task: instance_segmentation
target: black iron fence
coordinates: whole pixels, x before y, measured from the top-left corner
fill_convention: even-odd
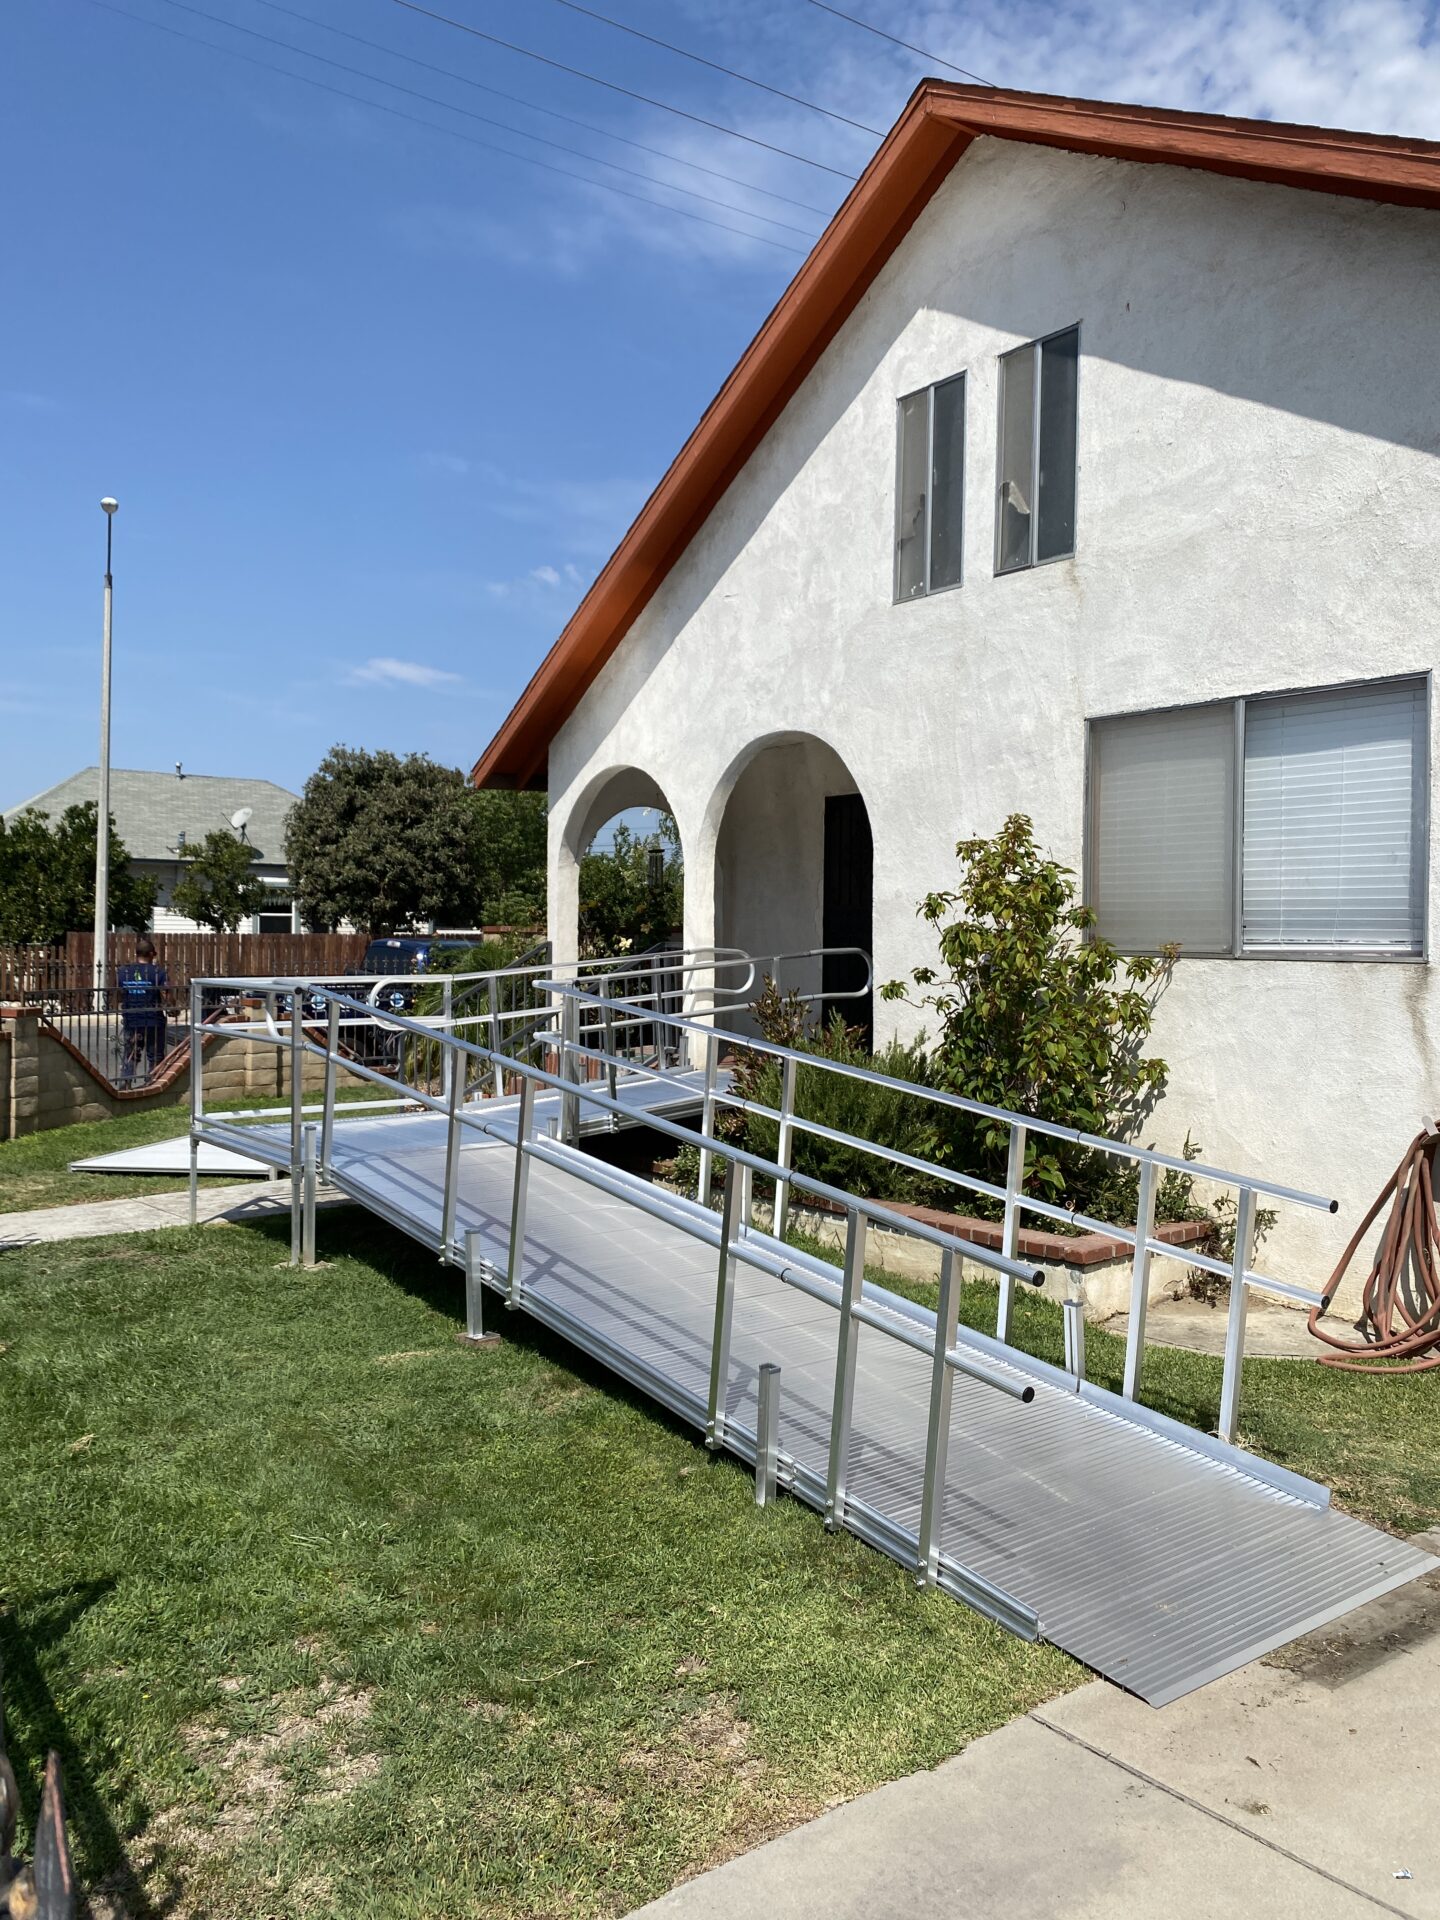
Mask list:
[[[169,993],[144,996],[155,1004],[136,1006],[135,998],[116,988],[59,988],[23,994],[22,1005],[39,1012],[45,1025],[86,1061],[96,1073],[117,1088],[142,1091],[154,1084],[179,1046],[188,1040],[185,1008]]]

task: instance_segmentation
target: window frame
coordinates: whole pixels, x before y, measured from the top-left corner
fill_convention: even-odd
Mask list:
[[[1305,961],[1350,964],[1429,964],[1430,940],[1433,672],[1427,669],[1296,687],[1274,687],[1255,693],[1121,710],[1086,716],[1082,842],[1083,899],[1086,907],[1094,908],[1096,887],[1095,781],[1094,728],[1106,722],[1205,708],[1233,708],[1235,731],[1232,814],[1230,943],[1226,949],[1181,954],[1182,959],[1292,963]],[[1413,862],[1420,889],[1420,944],[1412,950],[1352,945],[1245,946],[1243,932],[1245,723],[1248,709],[1275,700],[1366,692],[1386,687],[1416,687],[1422,698],[1421,752],[1412,797]],[[1126,954],[1155,955],[1159,948],[1120,949]],[[1096,929],[1090,929],[1086,939],[1105,937]]]
[[[1080,449],[1079,426],[1083,353],[1082,322],[1078,320],[1019,343],[998,356],[995,509],[993,577],[1008,577],[1073,559],[1078,549]],[[1075,406],[1075,448],[1073,484],[1075,535],[1069,551],[1037,559],[1039,528],[1039,476],[1041,428],[1041,390],[1045,347],[1051,342],[1073,332],[1076,337]],[[1029,530],[1029,557],[1023,562],[1009,566],[1002,566],[1004,428],[1005,416],[1005,363],[1020,353],[1033,349],[1035,354],[1032,381],[1031,510]]]
[[[894,509],[892,524],[892,606],[909,605],[937,594],[959,590],[965,583],[966,489],[969,465],[968,434],[968,367],[905,392],[896,397]],[[960,521],[958,544],[960,571],[957,580],[940,586],[932,585],[935,397],[938,388],[961,384],[960,427],[960,475],[959,479]],[[924,584],[920,591],[909,595],[900,592],[900,551],[899,526],[903,494],[904,446],[903,439],[903,407],[922,393],[926,398],[926,478],[924,548]]]

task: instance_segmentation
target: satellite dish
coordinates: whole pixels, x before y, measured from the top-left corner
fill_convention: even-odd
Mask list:
[[[239,834],[243,840],[246,836],[246,828],[253,815],[253,809],[247,806],[239,808],[231,815],[230,824]]]

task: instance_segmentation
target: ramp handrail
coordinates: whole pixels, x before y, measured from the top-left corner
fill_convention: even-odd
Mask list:
[[[846,1485],[856,1369],[856,1328],[863,1324],[927,1355],[932,1362],[921,1523],[917,1539],[917,1577],[933,1585],[940,1572],[943,1497],[954,1377],[957,1372],[1024,1405],[1034,1400],[1034,1384],[958,1345],[958,1261],[969,1260],[1014,1280],[1040,1284],[1044,1276],[1032,1266],[929,1225],[909,1221],[878,1202],[791,1171],[791,1183],[844,1209],[847,1246],[839,1283],[839,1328],[825,1496],[826,1525],[842,1527],[848,1514]],[[317,985],[309,997],[322,1003],[325,1019],[309,1018],[300,994],[293,995],[288,1035],[262,1030],[259,1036],[289,1051],[291,1096],[292,1265],[313,1264],[315,1177],[332,1169],[337,1015],[377,1018],[398,1031],[436,1042],[455,1056],[441,1095],[403,1083],[407,1100],[447,1117],[445,1176],[439,1240],[441,1259],[468,1267],[469,1251],[455,1239],[460,1141],[465,1127],[502,1139],[488,1104],[464,1105],[470,1062],[520,1078],[506,1291],[509,1306],[525,1304],[523,1258],[529,1167],[536,1158],[555,1161],[562,1151],[533,1136],[535,1091],[543,1086],[621,1116],[627,1111],[596,1083],[583,1083],[400,1014]],[[729,1421],[725,1407],[737,1264],[755,1265],[793,1286],[805,1257],[753,1227],[753,1178],[782,1176],[781,1166],[723,1139],[701,1135],[705,1149],[728,1164],[718,1237],[719,1262],[706,1423],[706,1445],[718,1449],[746,1434]],[[870,1225],[915,1233],[941,1250],[941,1308],[928,1337],[921,1323],[903,1325],[865,1300],[864,1253]],[[207,1029],[197,1016],[202,982],[192,986],[191,1201],[195,1220],[198,1142],[205,1132],[200,1046]],[[715,1232],[712,1212],[626,1196],[691,1236],[710,1241]],[[303,1060],[308,1055],[326,1062],[321,1128],[303,1126]],[[561,1161],[566,1172],[598,1186],[610,1186],[609,1170],[570,1152]],[[682,1143],[696,1140],[694,1131],[652,1113],[646,1123]],[[378,1083],[387,1080],[378,1070],[347,1061],[348,1070]],[[307,1027],[324,1028],[325,1045],[307,1036]]]
[[[672,1024],[703,1042],[705,1065],[705,1132],[713,1131],[714,1107],[725,1105],[778,1123],[777,1162],[786,1170],[775,1188],[775,1232],[783,1238],[789,1211],[794,1134],[799,1131],[869,1152],[876,1157],[1003,1203],[1002,1252],[1015,1255],[1022,1216],[1026,1213],[1108,1235],[1133,1250],[1122,1397],[1136,1401],[1144,1353],[1151,1259],[1171,1259],[1225,1279],[1231,1286],[1218,1431],[1225,1442],[1236,1443],[1249,1295],[1256,1291],[1309,1306],[1328,1304],[1322,1293],[1265,1274],[1254,1267],[1258,1202],[1260,1194],[1312,1209],[1338,1212],[1338,1201],[1256,1176],[1251,1176],[990,1105],[941,1089],[926,1087],[847,1062],[748,1036],[731,1036],[702,1021],[676,1015]],[[796,1081],[800,1067],[881,1087],[937,1106],[987,1119],[1010,1129],[1005,1187],[837,1132],[796,1112]],[[1023,1193],[1025,1146],[1031,1133],[1075,1143],[1135,1163],[1139,1172],[1137,1210],[1134,1226],[1115,1224]],[[1175,1245],[1155,1236],[1155,1210],[1160,1169],[1173,1169],[1236,1189],[1235,1253],[1229,1261]],[[776,1109],[751,1101],[717,1083],[721,1039],[781,1063],[781,1105]],[[1013,1314],[1014,1282],[1001,1275],[995,1338],[1008,1343]],[[616,1005],[573,982],[550,981],[547,988],[564,1002]],[[702,1144],[697,1198],[709,1199],[710,1150]],[[1083,1340],[1077,1327],[1066,1341],[1083,1373]]]

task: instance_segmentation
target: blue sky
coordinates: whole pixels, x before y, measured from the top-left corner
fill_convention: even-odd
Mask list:
[[[160,0],[113,0],[129,18],[82,0],[10,0],[0,24],[0,159],[9,192],[0,363],[0,805],[11,805],[95,758],[103,493],[117,494],[115,764],[268,777],[297,788],[332,742],[421,750],[468,768],[800,261],[798,256],[876,144],[870,136],[627,37],[552,0],[426,0],[442,12],[819,162],[810,166],[583,83],[447,27],[393,0],[285,0],[296,11],[448,70],[436,75],[250,0],[192,0],[204,12],[639,171],[637,180],[321,65]],[[846,8],[1000,84],[1440,137],[1440,45],[1435,6],[1385,0],[1028,6],[1024,0],[846,0]],[[805,0],[597,0],[605,13],[881,129],[931,64],[886,44]],[[487,140],[726,224],[711,227],[466,143]],[[679,157],[668,161],[465,85],[459,74]],[[462,142],[233,56],[280,66],[467,136]],[[666,190],[663,180],[733,203],[738,212]]]

